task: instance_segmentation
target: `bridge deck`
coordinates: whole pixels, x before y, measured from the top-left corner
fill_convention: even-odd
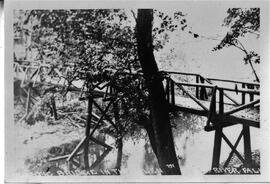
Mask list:
[[[206,116],[207,116],[207,111],[203,110],[202,108],[191,99],[187,97],[181,96],[176,96],[175,99],[176,106],[177,106],[180,108],[194,110],[194,112],[198,111],[199,112],[195,114]],[[260,117],[258,109],[254,108],[249,108],[235,113],[234,115],[238,117],[250,119],[257,121],[259,121]],[[237,106],[230,104],[225,104],[224,106],[224,110],[225,112],[233,109],[237,107]],[[209,108],[210,104],[210,101],[202,100],[199,101],[205,106]],[[218,103],[217,101],[217,107],[218,105],[219,101]]]
[[[177,89],[173,90],[173,94],[175,101],[175,107],[179,110],[207,117],[209,113],[210,105],[210,101],[202,100],[192,97],[193,95],[188,96],[182,94],[190,93],[183,86],[188,86],[192,88],[196,88],[197,92],[199,88],[208,88],[212,89],[215,85],[208,79],[201,76],[195,75],[197,84],[187,83],[182,83],[177,75],[183,75],[183,73],[177,73],[168,72],[172,79],[177,84],[178,82]],[[35,85],[48,86],[52,86],[64,88],[68,88],[68,83],[61,73],[58,69],[54,69],[58,76],[59,77],[52,77],[47,74],[47,75],[42,82],[39,74],[40,68],[31,68],[31,66],[21,66],[17,64],[14,69],[17,68],[15,74],[15,80],[21,81],[21,84],[27,83],[31,83]],[[249,121],[250,120],[258,124],[260,117],[259,110],[253,107],[245,108],[230,115],[234,117],[241,118],[236,120],[244,119]],[[107,83],[102,83],[92,92],[95,97],[105,97],[107,93],[108,88],[104,87]],[[80,80],[76,81],[73,81],[69,88],[70,91],[84,92],[84,82]],[[229,103],[232,101],[226,101],[229,99],[225,97],[223,102],[222,102],[225,113],[235,108],[240,107]],[[252,94],[259,94],[259,91],[254,90],[252,91],[244,89],[238,89],[238,92],[247,93],[252,92]],[[220,90],[226,90],[226,93],[233,93],[237,90],[225,87],[223,87],[219,85]],[[203,84],[198,81],[197,77],[201,77],[204,80],[210,84]],[[218,111],[220,102],[216,101],[216,107]],[[240,97],[240,95],[233,95],[233,99]],[[28,75],[33,77],[25,77]],[[259,85],[257,84],[251,84],[254,85]],[[199,107],[198,103],[201,105]]]

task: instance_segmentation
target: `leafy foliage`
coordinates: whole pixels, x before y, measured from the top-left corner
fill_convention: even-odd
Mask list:
[[[228,15],[224,20],[223,26],[226,26],[230,28],[230,30],[218,45],[213,49],[214,51],[219,50],[225,47],[234,46],[238,48],[250,56],[248,56],[244,58],[257,57],[255,62],[260,63],[258,55],[253,51],[248,53],[248,51],[247,51],[239,40],[239,37],[245,37],[246,33],[256,34],[258,38],[259,36],[260,20],[260,9],[258,8],[243,9],[239,8],[231,8],[227,10]]]
[[[187,21],[185,18],[185,14],[179,11],[174,12],[173,15],[170,16],[165,13],[162,12],[157,10],[154,10],[155,22],[159,22],[158,23],[157,25],[153,27],[153,41],[154,49],[157,50],[162,49],[163,47],[169,40],[168,32],[173,32],[177,30],[186,31],[187,31],[187,33],[192,35],[194,38],[198,38],[199,36],[198,34],[194,33],[190,30],[188,30],[188,26]]]
[[[251,34],[259,33],[260,25],[260,9],[258,8],[243,9],[239,8],[231,8],[227,10],[228,15],[224,20],[224,26],[229,26],[231,29],[232,35],[236,38],[240,36],[244,36],[247,33],[253,33]]]
[[[228,47],[233,46],[242,51],[245,55],[243,59],[245,63],[246,64],[250,64],[250,65],[255,76],[257,82],[259,82],[259,79],[255,70],[252,64],[252,63],[259,64],[260,62],[260,56],[254,51],[248,51],[240,41],[240,38],[244,38],[246,34],[255,34],[258,39],[260,35],[260,8],[252,8],[248,9],[236,8],[230,8],[227,12],[228,15],[224,20],[223,26],[226,26],[230,28],[230,30],[216,47],[214,47],[213,51],[215,51],[223,49],[224,47]]]
[[[21,34],[23,33],[31,38],[31,43],[28,47],[29,51],[38,50],[38,55],[37,59],[59,70],[71,85],[72,82],[81,80],[87,83],[86,87],[90,92],[98,84],[108,81],[113,84],[118,93],[126,94],[120,104],[124,109],[120,114],[122,120],[120,128],[123,134],[127,133],[134,128],[134,122],[142,126],[149,117],[148,92],[144,89],[138,90],[143,76],[130,74],[141,70],[137,55],[137,45],[135,37],[136,26],[127,14],[126,10],[118,9],[106,9],[74,10],[70,10],[19,10],[20,18],[14,22],[14,32]],[[187,23],[182,12],[175,12],[172,17],[160,11],[155,10],[155,21],[159,23],[153,29],[154,50],[162,49],[164,45],[169,39],[168,32],[172,32],[178,29],[185,30],[187,26]],[[49,75],[56,75],[54,72]]]

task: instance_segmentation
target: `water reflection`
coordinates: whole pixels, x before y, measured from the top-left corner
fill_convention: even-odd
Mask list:
[[[210,170],[211,166],[214,137],[214,132],[205,132],[203,128],[207,119],[205,118],[194,115],[182,113],[178,113],[177,116],[172,117],[171,122],[173,126],[173,133],[176,153],[182,174],[190,176],[195,175],[201,176]],[[117,149],[115,148],[110,152],[98,166],[93,169],[94,174],[101,175],[112,175],[119,174],[127,176],[159,175],[161,174],[156,157],[150,145],[147,134],[145,130],[141,130],[136,137],[132,136],[127,137],[124,139],[121,171],[115,171],[117,153]],[[52,163],[44,162],[40,164],[40,160],[36,162],[31,162],[32,165],[42,165],[38,170],[45,171],[50,171],[57,175],[57,171],[69,172],[69,169],[66,165],[66,161],[60,161],[56,163]],[[104,151],[104,147],[94,144],[90,144],[90,149],[89,153],[90,166]],[[241,126],[236,125],[225,129],[224,132],[232,141],[236,139],[237,131],[241,131]],[[222,145],[221,161],[225,160],[228,156],[230,149],[226,144]],[[114,144],[114,139],[109,136],[98,137],[107,144],[113,146]],[[56,148],[51,148],[51,151],[66,154],[63,150],[55,147]],[[70,148],[68,152],[72,151],[76,141],[73,146],[63,146],[65,149]],[[257,128],[256,131],[252,129],[251,133],[251,137],[258,133]],[[258,148],[257,144],[253,142],[252,149]],[[83,156],[81,156],[76,159],[83,163]],[[31,171],[38,171],[37,167],[33,167]],[[83,169],[83,164],[81,168],[76,168],[82,171]]]

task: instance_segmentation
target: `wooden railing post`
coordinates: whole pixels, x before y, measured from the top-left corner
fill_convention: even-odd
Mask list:
[[[90,135],[90,130],[92,115],[92,109],[93,99],[90,95],[88,98],[88,110],[87,108],[88,113],[86,125],[85,134],[86,138]],[[86,139],[85,143],[84,148],[84,161],[85,169],[89,169],[89,161],[88,157],[89,151],[89,139]]]
[[[212,97],[213,105],[212,103],[213,107],[212,107],[214,115],[216,115],[217,111],[216,113],[216,95],[217,87],[214,87],[212,91],[213,95]]]
[[[170,85],[171,89],[171,105],[174,106],[175,106],[175,85],[173,80],[171,80],[171,87]]]
[[[56,106],[54,95],[52,95],[51,98],[52,111],[54,118],[54,120],[58,120],[58,118]]]
[[[218,127],[220,128],[217,128],[215,132],[214,143],[213,155],[212,164],[212,171],[215,168],[219,168],[220,166],[220,155],[221,151],[222,137],[222,128]]]
[[[221,116],[224,112],[224,94],[223,89],[219,89],[219,113]]]
[[[28,88],[27,94],[26,107],[25,106],[26,110],[26,115],[28,115],[30,110],[31,96],[31,91],[32,93],[31,89],[31,85],[29,85]]]
[[[245,92],[242,92],[242,104],[245,104]],[[242,88],[245,88],[245,84],[243,82],[242,84]]]
[[[170,78],[166,78],[166,90],[165,88],[166,98],[169,105],[170,103]]]
[[[250,133],[250,127],[245,125],[243,125],[243,136],[244,146],[244,150],[245,164],[244,162],[245,167],[251,167],[252,163],[252,157],[251,148]]]
[[[205,87],[201,87],[200,94],[200,98],[199,99],[203,100],[207,99],[206,88]],[[203,85],[204,83],[204,78],[202,77],[200,77],[200,81]]]
[[[212,163],[212,170],[215,168],[219,168],[221,148],[222,138],[222,128],[218,127],[215,131],[214,142],[213,154]],[[212,93],[212,97],[210,107],[210,111],[208,117],[207,126],[210,126],[210,122],[212,119],[211,117],[216,115],[216,95],[217,87],[214,87]],[[218,89],[220,90],[219,97],[219,113],[223,113],[223,91],[222,89]],[[215,124],[220,122],[213,122]]]
[[[196,89],[195,93],[196,91],[196,98],[199,99],[199,87],[197,85]],[[196,84],[200,83],[199,82],[199,75],[196,75]]]
[[[209,109],[207,123],[206,121],[206,125],[205,129],[206,128],[210,127],[210,123],[213,115],[215,116],[216,114],[216,93],[217,87],[215,86],[212,90],[212,95]]]

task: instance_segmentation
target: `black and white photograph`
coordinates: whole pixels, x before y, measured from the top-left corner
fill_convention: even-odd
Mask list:
[[[63,181],[94,181],[126,182],[131,181],[202,181],[269,181],[269,112],[269,72],[268,68],[269,22],[269,1],[243,1],[159,1],[155,3],[150,1],[110,1],[99,2],[93,1],[49,2],[39,1],[13,1],[5,1],[5,116],[5,155],[6,181]]]

